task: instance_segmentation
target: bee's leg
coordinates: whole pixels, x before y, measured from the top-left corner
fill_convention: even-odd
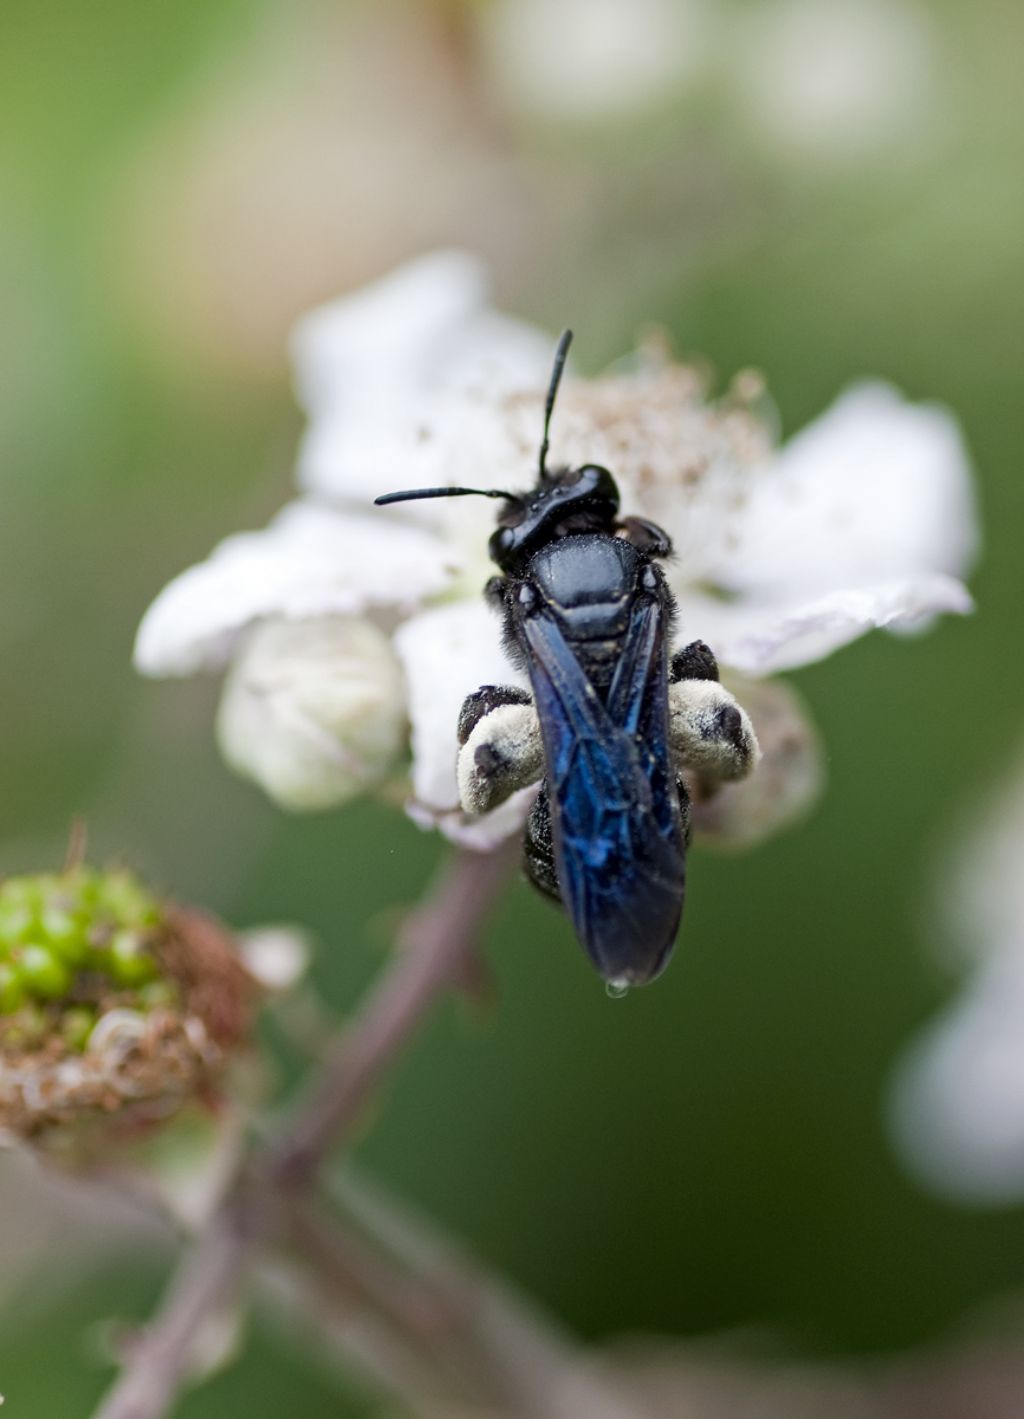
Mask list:
[[[752,771],[761,754],[750,719],[732,695],[717,679],[692,677],[679,680],[669,686],[670,742],[676,768],[691,775],[691,786],[708,795],[722,783],[742,779]],[[681,655],[686,655],[692,648],[688,647]]]
[[[524,839],[524,869],[529,880],[541,893],[557,902],[561,903],[554,858],[549,800],[546,784],[543,784],[527,821]]]
[[[495,575],[489,578],[485,585],[483,593],[486,603],[494,609],[500,611],[504,609],[506,596],[509,584],[506,577],[499,575]]]
[[[458,733],[460,748],[456,765],[460,800],[466,813],[478,815],[496,808],[514,792],[538,781],[543,774],[543,752],[537,715],[529,694],[516,686],[485,686],[466,698],[459,720]]]
[[[672,543],[666,532],[656,524],[640,517],[630,516],[620,520],[617,526],[617,532],[647,557],[662,558],[670,556],[672,551]]]
[[[674,684],[683,680],[719,681],[720,677],[716,657],[707,644],[698,640],[690,643],[673,655],[670,664],[670,683]]]
[[[484,685],[467,696],[463,703],[458,720],[457,735],[460,747],[465,745],[471,734],[482,718],[498,707],[506,705],[527,705],[531,703],[531,697],[527,691],[515,686]]]
[[[685,844],[689,846],[692,835],[691,810],[691,799],[685,782],[682,776],[677,774],[676,783],[683,826]]]

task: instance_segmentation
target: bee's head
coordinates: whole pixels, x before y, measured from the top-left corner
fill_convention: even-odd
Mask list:
[[[489,542],[489,555],[502,571],[515,574],[538,548],[559,537],[578,532],[611,532],[618,516],[620,500],[618,489],[612,474],[605,468],[594,463],[543,475],[537,487],[526,496],[511,498],[499,517],[498,525]]]

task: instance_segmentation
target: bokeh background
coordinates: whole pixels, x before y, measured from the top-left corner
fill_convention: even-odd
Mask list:
[[[828,795],[807,823],[748,856],[696,860],[685,941],[658,987],[609,1002],[560,919],[521,885],[509,891],[488,941],[500,998],[484,1019],[450,1007],[424,1033],[357,1148],[361,1164],[437,1216],[589,1339],[639,1330],[685,1336],[769,1330],[794,1353],[825,1358],[944,1343],[1015,1308],[1024,1284],[1024,1214],[966,1212],[923,1196],[894,1161],[884,1128],[884,1089],[901,1046],[953,989],[932,897],[941,862],[1024,735],[1020,330],[1024,327],[1024,95],[1019,70],[1024,11],[995,0],[407,0],[163,0],[163,4],[6,0],[0,12],[0,575],[0,869],[38,869],[60,859],[72,815],[87,816],[94,857],[123,854],[182,897],[206,903],[236,924],[299,920],[316,932],[315,980],[342,1012],[381,962],[397,906],[419,893],[443,847],[383,805],[290,820],[227,772],[212,745],[217,683],[141,684],[128,665],[136,622],[157,589],[229,531],[259,524],[287,497],[300,418],[290,394],[287,331],[300,312],[437,243],[469,244],[493,260],[501,303],[551,329],[575,325],[580,368],[596,371],[653,321],[727,377],[751,364],[765,371],[787,433],[815,415],[850,378],[875,373],[958,411],[976,461],[986,548],[974,582],[979,614],[909,641],[877,634],[793,677],[818,718],[828,754]],[[80,1268],[58,1232],[2,1299],[0,1389],[17,1419],[85,1414],[107,1377],[94,1352],[98,1319],[146,1314],[165,1274],[163,1261],[103,1256]],[[344,1397],[271,1330],[240,1364],[182,1403],[182,1416],[363,1415],[366,1401]],[[33,1203],[0,1155],[0,1205],[8,1232],[31,1231]]]

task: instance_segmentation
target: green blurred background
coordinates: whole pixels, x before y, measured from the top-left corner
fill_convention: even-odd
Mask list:
[[[601,76],[560,96],[515,39],[516,23],[537,25],[536,4],[357,4],[5,0],[0,15],[0,574],[2,870],[41,868],[60,858],[72,815],[87,816],[94,857],[123,853],[180,896],[208,904],[236,924],[297,919],[318,933],[317,981],[343,1011],[380,964],[395,906],[417,896],[443,849],[396,813],[372,804],[306,820],[285,818],[222,767],[211,740],[216,683],[141,684],[128,666],[134,627],[155,591],[231,529],[258,525],[287,497],[300,418],[290,396],[286,331],[299,312],[440,241],[476,245],[494,260],[502,304],[553,329],[573,321],[583,363],[596,370],[653,320],[726,376],[749,364],[765,370],[787,433],[817,413],[849,379],[872,372],[958,411],[977,464],[986,550],[974,582],[979,614],[908,642],[877,634],[794,677],[820,724],[828,756],[828,794],[809,822],[749,856],[695,862],[684,945],[660,985],[614,1004],[597,987],[564,922],[520,885],[505,900],[488,942],[500,1000],[484,1021],[445,1009],[400,1070],[358,1152],[363,1165],[443,1220],[588,1338],[639,1330],[685,1335],[768,1326],[802,1354],[861,1353],[948,1339],[1024,1283],[1024,1215],[963,1213],[920,1196],[889,1156],[882,1113],[886,1077],[901,1046],[953,987],[936,963],[931,895],[939,852],[1002,769],[1024,728],[1024,671],[1019,654],[1024,524],[1019,336],[1024,323],[1022,10],[1000,3],[810,1],[814,25],[798,4],[675,4],[686,63],[629,91]],[[13,1416],[83,1415],[107,1378],[84,1337],[103,1315],[145,1315],[163,1276],[159,1264],[107,1264],[63,1287],[56,1255],[8,1302],[0,1332],[0,1386]],[[182,1404],[182,1416],[360,1413],[271,1334],[237,1366]],[[573,68],[573,3],[549,5],[550,65]],[[815,88],[819,41],[861,57]]]

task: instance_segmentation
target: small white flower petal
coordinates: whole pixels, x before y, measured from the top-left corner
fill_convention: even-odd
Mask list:
[[[978,547],[969,460],[957,422],[939,405],[914,405],[888,384],[873,382],[854,386],[838,398],[828,410],[787,443],[775,458],[750,481],[749,495],[711,580],[729,590],[776,597],[864,587],[938,573],[962,577]]]
[[[747,595],[731,603],[685,590],[679,600],[684,639],[699,637],[707,641],[722,664],[751,675],[767,675],[816,662],[871,629],[909,630],[922,626],[937,613],[968,614],[974,605],[963,584],[951,576],[933,575],[900,581],[836,591],[808,599],[774,603]]]
[[[468,834],[458,839],[485,848],[516,830],[525,817],[517,794],[505,805],[480,819],[468,820],[460,811],[456,769],[458,752],[457,723],[464,698],[484,684],[529,686],[525,676],[510,665],[501,647],[500,620],[479,597],[422,612],[405,623],[395,635],[395,648],[405,673],[412,734],[412,784],[415,804],[410,810],[416,821],[440,821],[453,838],[464,828]]]
[[[279,995],[293,988],[307,971],[312,954],[310,935],[301,927],[289,924],[276,924],[252,928],[238,934],[237,939],[239,950],[247,970],[268,994]]]
[[[316,811],[338,806],[365,791],[389,772],[401,753],[405,726],[402,676],[387,637],[371,623],[355,618],[325,617],[298,621],[272,620],[253,628],[227,679],[218,718],[218,737],[224,757],[238,773],[258,783],[279,806],[294,811]]]
[[[354,614],[381,606],[408,613],[450,584],[459,569],[457,554],[425,530],[367,515],[347,513],[308,501],[297,501],[285,507],[264,531],[236,534],[220,544],[208,559],[175,578],[156,599],[141,623],[135,647],[135,664],[142,673],[154,676],[184,675],[225,666],[241,632],[252,622],[267,617],[307,618],[331,613]]]
[[[411,820],[424,830],[437,830],[455,845],[479,852],[492,852],[508,839],[522,833],[538,790],[537,784],[518,791],[497,808],[479,817],[468,815],[460,809],[450,812],[435,812],[414,800],[408,802],[406,810]]]
[[[508,390],[545,386],[554,341],[526,323],[490,309],[487,269],[479,259],[460,251],[440,251],[411,262],[359,292],[312,313],[299,324],[293,340],[299,391],[312,419],[299,456],[299,482],[305,488],[332,499],[366,499],[400,488],[454,484],[469,477],[473,486],[496,486],[494,472],[502,441],[499,401]],[[412,519],[436,520],[445,510],[429,505],[403,510]],[[540,407],[538,403],[537,442],[540,434]]]

